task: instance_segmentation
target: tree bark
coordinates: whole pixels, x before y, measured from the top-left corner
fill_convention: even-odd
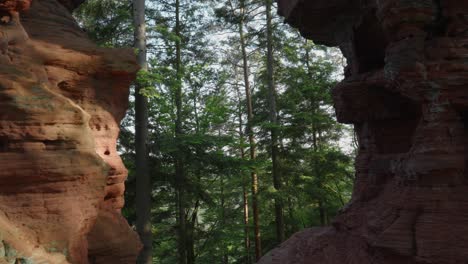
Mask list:
[[[267,33],[267,77],[268,93],[269,111],[271,143],[272,174],[274,187],[277,192],[281,191],[282,183],[279,167],[278,156],[278,126],[276,100],[276,90],[274,80],[273,34],[272,16],[271,12],[272,4],[272,0],[266,0],[266,11]],[[281,198],[277,197],[275,200],[275,212],[276,234],[278,244],[285,240],[284,220],[283,211],[283,204]]]
[[[142,87],[137,81],[135,85],[135,136],[136,164],[136,228],[144,247],[140,253],[137,263],[142,264],[152,264],[152,235],[151,212],[151,181],[148,169],[148,153],[147,149],[148,127],[148,102],[146,97],[140,94]],[[134,47],[138,50],[137,59],[139,65],[142,71],[147,71],[146,30],[145,15],[145,0],[133,0],[134,31]]]
[[[221,221],[222,229],[224,230],[226,227],[226,213],[225,198],[225,194],[224,189],[225,191],[224,183],[224,179],[221,175],[220,180],[220,188],[221,200],[220,198],[221,206]],[[224,238],[222,243],[223,245],[223,253],[221,261],[222,264],[228,264],[228,260],[227,247],[225,243]]]
[[[313,150],[316,154],[320,149],[320,131],[318,125],[314,119],[312,126],[312,136]],[[317,196],[318,207],[321,227],[327,225],[327,219],[326,211],[322,197]],[[310,64],[310,53],[307,46],[308,41],[306,39],[305,44],[305,50],[306,54],[305,58],[305,62],[309,78],[312,78],[312,70]],[[313,165],[313,169],[316,177],[318,178],[320,187],[322,187],[322,175],[320,171],[319,165],[317,161],[315,156],[315,160],[312,161]],[[318,102],[312,100],[312,114],[315,115],[317,114],[319,107]]]
[[[182,85],[181,50],[180,0],[175,0],[175,17],[176,21],[175,28],[175,35],[177,36],[176,45],[176,60],[175,64],[176,72],[176,87],[174,87],[175,97],[176,111],[175,134],[175,140],[176,144],[179,144],[175,159],[175,171],[177,200],[178,216],[177,220],[178,228],[178,242],[179,264],[187,264],[187,258],[186,216],[185,185],[185,174],[183,160],[183,150],[180,145],[180,139],[183,133],[182,128]]]
[[[189,220],[189,224],[187,228],[187,236],[186,234],[187,240],[187,264],[193,264],[196,262],[195,245],[195,230],[197,222],[199,206],[200,206],[200,201],[199,199],[195,202],[195,206]]]
[[[241,45],[243,64],[243,73],[244,77],[245,91],[247,103],[247,131],[249,140],[250,152],[250,160],[255,162],[256,156],[256,144],[253,132],[252,124],[253,118],[253,110],[251,94],[250,89],[248,61],[244,33],[244,20],[245,4],[243,0],[241,0],[241,6],[242,18],[239,24],[239,32]],[[255,253],[256,261],[259,261],[262,255],[261,242],[260,225],[260,221],[258,203],[258,177],[255,168],[252,168],[251,172],[252,190],[252,205],[254,225]]]
[[[243,180],[242,183],[243,196],[244,230],[244,243],[246,258],[246,263],[249,264],[251,263],[250,248],[250,237],[249,232],[250,234],[249,225],[249,211],[248,194],[247,189],[248,183],[248,179],[246,179],[246,176],[242,175]],[[243,122],[241,100],[241,96],[239,88],[236,82],[236,89],[238,97],[239,102],[238,103],[238,113],[239,125],[238,130],[240,142],[240,156],[243,161],[245,157],[244,145],[245,141],[243,130],[243,126],[244,126]],[[236,77],[237,75],[237,69],[236,71]]]

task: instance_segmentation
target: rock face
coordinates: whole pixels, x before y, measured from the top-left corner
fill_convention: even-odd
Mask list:
[[[120,213],[123,203],[124,182],[127,172],[116,150],[116,142],[119,131],[119,122],[123,117],[128,104],[128,86],[135,76],[137,68],[132,50],[111,50],[99,48],[88,39],[71,16],[70,11],[83,1],[77,0],[0,0],[0,218],[0,263],[40,263],[55,264],[134,263],[140,247],[139,240]]]
[[[345,79],[333,90],[338,121],[345,123],[354,124],[358,135],[360,147],[356,163],[356,180],[352,201],[344,208],[331,227],[307,230],[296,235],[263,258],[260,264],[399,264],[412,263],[455,264],[468,263],[468,89],[468,1],[449,0],[279,0],[280,12],[290,24],[300,29],[303,35],[321,44],[339,46],[348,60]]]

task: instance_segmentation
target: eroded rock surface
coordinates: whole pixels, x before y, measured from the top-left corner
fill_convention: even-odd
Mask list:
[[[83,1],[77,0],[0,0],[0,218],[0,263],[77,263],[134,263],[140,247],[139,240],[120,213],[123,203],[124,182],[128,174],[116,150],[116,142],[119,131],[119,122],[123,117],[128,104],[128,86],[135,76],[137,68],[132,50],[111,50],[99,48],[90,41],[71,16],[70,11]]]
[[[468,151],[467,147],[468,129],[468,1],[449,0],[279,0],[280,12],[290,24],[300,29],[303,35],[321,44],[339,46],[348,60],[345,79],[333,90],[338,121],[355,125],[361,147],[356,162],[356,181],[352,200],[335,220],[332,227],[307,230],[296,235],[263,258],[260,264],[399,264],[412,263],[455,264],[468,263]]]

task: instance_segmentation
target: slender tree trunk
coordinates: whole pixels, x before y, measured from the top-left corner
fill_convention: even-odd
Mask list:
[[[246,263],[249,264],[251,263],[250,248],[249,221],[249,212],[248,193],[247,189],[248,183],[248,179],[242,174],[243,181],[242,182],[243,197],[244,229],[244,243],[246,258]],[[239,88],[236,83],[236,89],[238,97],[239,102],[238,103],[238,112],[239,126],[238,130],[240,141],[240,156],[242,160],[245,158],[245,154],[244,147],[245,140],[244,136],[243,129],[242,106],[241,96]],[[237,70],[236,75],[237,77]]]
[[[247,122],[247,131],[249,140],[250,152],[250,157],[251,161],[255,161],[256,157],[256,145],[254,137],[252,125],[253,119],[253,110],[251,94],[250,90],[249,73],[248,62],[245,39],[244,34],[244,21],[242,18],[239,24],[239,30],[241,46],[243,61],[243,71],[247,104],[247,114],[248,119]],[[262,255],[261,242],[260,225],[260,221],[258,203],[258,177],[255,168],[252,168],[251,174],[252,186],[252,205],[254,225],[255,253],[256,261],[259,261]],[[241,1],[241,12],[244,13],[245,6],[244,5],[244,1]]]
[[[187,264],[194,264],[196,259],[195,254],[195,243],[194,238],[195,226],[195,222],[190,221],[188,225],[187,226],[187,235],[186,233],[187,241]]]
[[[317,198],[318,202],[320,221],[321,226],[325,226],[326,224],[326,210],[325,210],[322,197],[319,195]],[[321,176],[319,165],[317,161],[317,157],[315,156],[313,161],[313,166],[314,172],[318,180],[319,187],[322,187],[322,174]],[[316,124],[314,123],[312,124],[313,142],[313,149],[316,154],[319,150],[319,146],[318,141]],[[316,112],[316,108],[314,108],[313,111],[314,115]]]
[[[325,211],[324,209],[322,200],[319,198],[318,202],[319,206],[319,208],[320,222],[321,226],[325,226],[326,224],[326,220]]]
[[[143,244],[143,248],[138,258],[138,264],[152,264],[152,236],[151,213],[151,181],[148,169],[148,153],[147,149],[148,129],[148,102],[146,97],[140,94],[141,87],[139,83],[135,83],[135,138],[136,160],[136,223],[137,231]],[[134,46],[138,51],[137,60],[142,72],[148,70],[147,62],[146,39],[145,6],[145,0],[133,0],[134,32]]]
[[[312,137],[313,149],[316,154],[319,150],[320,146],[319,142],[320,136],[320,132],[318,128],[318,124],[313,120],[312,127]],[[327,225],[327,219],[326,212],[324,204],[323,198],[319,196],[317,197],[320,221],[321,226]],[[322,177],[317,159],[317,157],[315,157],[313,162],[313,166],[314,172],[319,181],[320,187],[322,187]],[[312,75],[310,64],[310,54],[307,46],[305,47],[306,54],[305,61],[308,74],[311,79]],[[318,102],[312,101],[312,115],[316,115],[319,107]],[[305,44],[307,45],[308,42],[306,39]]]
[[[195,204],[195,206],[192,213],[190,218],[189,223],[187,230],[187,264],[194,264],[196,260],[195,249],[195,237],[194,239],[195,231],[195,227],[197,223],[198,213],[200,202],[199,198]]]
[[[267,79],[268,88],[269,116],[271,127],[270,131],[271,139],[272,174],[274,186],[277,192],[281,191],[282,183],[279,167],[278,156],[278,127],[276,103],[276,91],[274,81],[274,72],[273,41],[273,35],[272,16],[271,12],[272,2],[271,0],[266,0],[266,11],[267,33]],[[277,242],[280,243],[285,240],[283,205],[281,198],[275,198],[275,212],[276,232]]]
[[[182,264],[187,264],[187,239],[186,232],[187,234],[186,219],[186,207],[185,194],[186,190],[185,181],[185,174],[183,160],[184,153],[180,145],[179,146],[175,158],[175,171],[177,200],[178,216],[178,241],[179,263]],[[180,0],[175,0],[175,19],[176,17],[175,34],[177,36],[176,45],[176,66],[175,64],[176,72],[176,84],[174,88],[175,94],[176,113],[175,136],[175,144],[180,144],[180,139],[183,133],[182,128],[182,81],[181,48]]]
[[[195,235],[196,227],[198,219],[198,215],[200,204],[200,199],[202,198],[197,198],[193,211],[191,215],[187,221],[186,230],[186,242],[187,240],[186,246],[187,264],[195,264],[197,256],[195,253]],[[200,131],[199,113],[198,112],[197,107],[199,92],[196,86],[189,79],[189,83],[192,88],[193,94],[194,94],[193,98],[193,102],[195,123],[195,131],[196,135],[199,135]],[[201,169],[197,169],[195,173],[197,181],[197,184],[201,184],[201,173],[202,175]],[[197,156],[201,156],[201,150],[197,145],[195,152]]]
[[[292,221],[294,218],[294,210],[292,202],[292,200],[289,196],[288,199],[288,211],[289,217]],[[290,235],[298,231],[297,225],[294,223],[289,226],[289,235]]]
[[[226,227],[226,216],[225,199],[225,195],[224,188],[225,190],[224,183],[224,177],[221,176],[220,178],[220,182],[221,204],[221,221],[222,229],[224,230]],[[223,246],[223,253],[221,263],[224,264],[228,264],[228,259],[227,248],[224,240],[224,238],[222,242]]]
[[[326,224],[326,212],[324,206],[322,196],[321,198],[320,195],[317,198],[318,202],[320,221],[321,226],[325,226]],[[317,157],[315,157],[313,162],[313,166],[315,174],[318,179],[319,187],[322,187],[322,174],[321,176],[319,165],[317,161]],[[316,133],[316,127],[314,123],[313,125],[313,144],[314,152],[318,153],[318,141]]]
[[[195,203],[195,205],[192,213],[188,221],[185,238],[186,236],[186,246],[187,264],[193,264],[196,262],[195,245],[195,229],[197,224],[199,208],[200,206],[200,198],[198,198]],[[198,183],[200,183],[201,179],[201,172],[198,170],[196,174]],[[199,151],[197,149],[197,155],[199,155]]]
[[[244,228],[244,243],[245,251],[246,257],[245,255],[246,263],[249,264],[251,263],[250,247],[251,247],[250,237],[249,222],[249,208],[248,197],[248,193],[247,189],[248,181],[247,182],[244,176],[243,178],[242,188],[243,192],[243,198]]]
[[[256,157],[256,143],[254,138],[252,125],[253,117],[252,101],[250,91],[250,84],[248,78],[248,67],[246,49],[244,39],[243,30],[241,26],[241,41],[244,65],[245,93],[246,91],[248,117],[247,128],[249,141],[250,151],[250,157],[251,161],[255,161]],[[256,172],[255,168],[252,168],[251,174],[252,200],[252,204],[254,223],[255,254],[256,261],[259,261],[262,255],[261,242],[260,225],[260,221],[258,203],[258,176]]]
[[[343,197],[342,194],[343,192],[339,186],[338,182],[336,181],[334,181],[335,186],[337,190],[338,197],[340,201],[342,207],[346,206],[345,205],[345,202]]]

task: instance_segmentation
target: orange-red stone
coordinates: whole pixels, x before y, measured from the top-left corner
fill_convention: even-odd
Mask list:
[[[124,182],[127,172],[116,150],[116,143],[119,131],[119,123],[124,115],[128,105],[129,86],[138,68],[132,50],[115,50],[100,48],[90,41],[74,20],[69,12],[82,1],[33,0],[7,0],[0,3],[0,215],[0,263],[72,263],[76,264],[97,263],[134,263],[140,247],[139,239],[120,213],[123,203]]]
[[[299,28],[303,35],[321,44],[340,47],[348,62],[344,80],[333,91],[338,121],[354,124],[359,140],[359,154],[356,160],[356,181],[352,199],[335,220],[332,227],[312,229],[299,233],[263,258],[260,264],[430,264],[455,264],[468,263],[468,100],[468,2],[455,0],[336,0],[293,1],[279,0],[280,12],[291,25]]]

